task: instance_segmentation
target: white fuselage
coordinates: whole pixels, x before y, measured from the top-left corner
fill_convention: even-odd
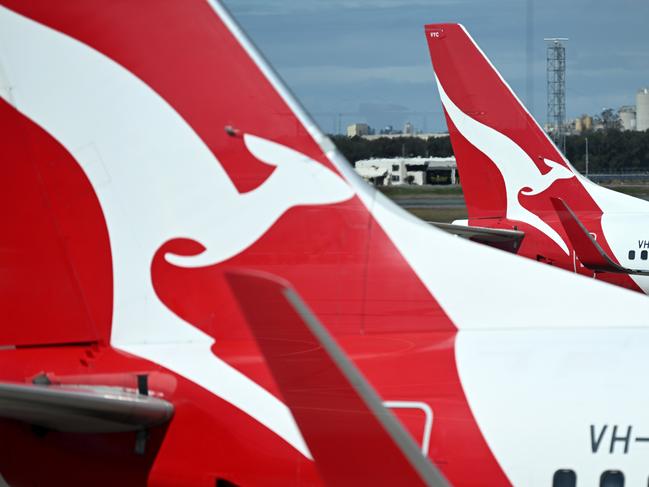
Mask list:
[[[601,223],[605,238],[618,262],[624,267],[636,270],[649,271],[649,202],[638,198],[604,188],[580,176],[579,179],[585,188],[603,212]],[[645,294],[649,294],[649,276],[631,275],[631,279],[640,287]]]
[[[514,485],[549,486],[556,470],[569,469],[576,473],[579,485],[599,485],[600,476],[607,470],[619,470],[625,475],[626,485],[646,485],[649,477],[649,392],[642,371],[649,370],[649,329],[594,329],[586,330],[566,329],[561,331],[547,330],[468,332],[459,334],[456,344],[458,370],[471,408],[494,455]]]

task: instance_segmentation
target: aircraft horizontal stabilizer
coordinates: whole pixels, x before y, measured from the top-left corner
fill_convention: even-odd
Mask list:
[[[620,265],[604,251],[572,210],[562,199],[552,197],[551,201],[556,211],[580,262],[586,267],[597,272],[604,272],[619,273],[641,275],[649,275],[649,271],[637,270],[627,268]]]
[[[13,419],[59,432],[90,433],[111,433],[143,430],[166,422],[172,417],[174,409],[172,404],[162,399],[140,394],[116,387],[43,385],[10,383],[0,383],[0,418]]]
[[[503,250],[513,253],[517,252],[525,235],[524,231],[505,229],[497,229],[493,228],[463,225],[452,223],[428,222],[438,228],[454,235],[479,243]]]
[[[329,485],[417,485],[440,486],[449,485],[433,464],[424,457],[419,448],[394,417],[382,404],[376,393],[302,300],[289,285],[275,277],[260,273],[246,272],[229,272],[227,278],[274,378],[304,437],[324,481]]]

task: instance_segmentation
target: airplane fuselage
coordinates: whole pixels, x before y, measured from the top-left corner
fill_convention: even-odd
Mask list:
[[[554,329],[498,329],[431,333],[389,333],[337,336],[341,345],[428,456],[454,486],[469,486],[502,484],[549,486],[556,471],[574,470],[580,485],[596,485],[604,472],[621,471],[628,485],[641,485],[649,476],[649,420],[645,412],[649,404],[649,390],[638,382],[636,371],[649,368],[649,330],[627,329]],[[134,388],[136,373],[148,373],[151,394],[162,394],[177,405],[172,424],[150,431],[144,456],[134,452],[135,433],[90,437],[45,431],[19,435],[26,427],[6,420],[0,423],[4,437],[1,470],[7,482],[20,484],[22,479],[68,478],[71,484],[89,474],[97,486],[116,481],[111,463],[102,461],[109,455],[150,485],[213,485],[218,478],[241,484],[285,485],[288,477],[297,485],[320,483],[313,462],[263,425],[230,404],[168,370],[102,347],[84,346],[46,350],[23,349],[0,353],[3,378],[22,382],[46,370],[53,381],[63,383],[109,383]],[[222,342],[218,353],[257,382],[277,394],[252,342]],[[11,451],[25,449],[46,454],[37,472],[12,457]],[[255,469],[249,468],[246,458],[254,458]]]

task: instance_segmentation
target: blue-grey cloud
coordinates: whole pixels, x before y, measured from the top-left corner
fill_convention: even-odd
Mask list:
[[[262,16],[289,15],[303,13],[317,13],[325,11],[393,9],[400,8],[427,7],[445,5],[457,5],[460,0],[245,0],[236,3],[232,2],[230,6],[236,13],[241,14]]]
[[[340,85],[347,85],[351,83],[356,83],[376,81],[386,81],[399,82],[405,85],[413,83],[429,83],[433,80],[430,66],[424,65],[416,65],[414,66],[380,66],[372,67],[350,66],[311,66],[283,68],[282,72],[289,79],[293,85],[310,84],[315,85],[321,83]]]
[[[634,103],[635,90],[649,84],[649,31],[645,26],[649,15],[649,2],[634,0],[607,2],[595,0],[539,0],[532,2],[532,31],[528,30],[527,15],[529,2],[518,0],[323,0],[226,0],[227,6],[298,97],[326,131],[333,131],[357,119],[379,127],[389,123],[400,127],[407,119],[428,130],[445,130],[445,124],[433,78],[423,28],[427,22],[462,22],[519,96],[532,105],[531,111],[539,121],[544,122],[546,102],[545,45],[543,37],[567,36],[567,111],[569,116],[597,112],[606,107]],[[406,109],[399,111],[381,109],[368,111],[360,108],[369,105],[382,106],[398,105]],[[527,48],[528,38],[532,41],[530,59]],[[528,79],[528,65],[532,76]]]

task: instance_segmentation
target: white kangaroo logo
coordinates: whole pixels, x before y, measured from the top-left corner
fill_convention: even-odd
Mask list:
[[[543,220],[535,214],[523,207],[518,200],[519,193],[528,196],[540,194],[550,187],[556,180],[573,178],[575,174],[563,165],[547,159],[542,160],[552,169],[546,174],[542,174],[534,162],[525,151],[505,135],[475,120],[461,111],[447,95],[438,79],[436,79],[443,105],[456,128],[469,142],[491,159],[498,168],[505,183],[507,208],[506,215],[508,219],[522,221],[536,228],[555,242],[569,256],[569,248],[559,234]]]
[[[309,458],[307,447],[287,407],[280,400],[212,353],[213,338],[175,315],[157,298],[151,278],[151,261],[157,250],[172,238],[189,238],[201,243],[207,251],[192,257],[167,254],[165,259],[178,265],[201,266],[220,262],[242,252],[261,237],[292,206],[338,203],[355,195],[345,180],[322,164],[290,148],[250,134],[243,135],[248,150],[261,161],[278,167],[260,187],[241,196],[217,159],[189,125],[163,98],[130,72],[87,45],[0,6],[0,39],[7,37],[0,52],[4,70],[16,95],[16,108],[55,137],[72,154],[83,169],[97,195],[108,227],[113,265],[113,316],[111,344],[115,347],[154,362],[178,373],[250,415]],[[11,103],[5,89],[0,95]]]
[[[165,257],[168,262],[182,267],[203,267],[221,262],[241,252],[257,241],[284,212],[293,206],[328,204],[346,200],[353,196],[352,188],[336,174],[321,164],[299,152],[277,143],[249,134],[244,134],[244,142],[248,150],[259,160],[276,168],[270,176],[261,186],[250,192],[232,197],[227,206],[227,212],[236,218],[227,219],[224,226],[214,225],[199,225],[192,229],[192,237],[205,244],[206,251],[196,256],[184,256],[168,253]],[[246,214],[248,218],[239,218]]]

